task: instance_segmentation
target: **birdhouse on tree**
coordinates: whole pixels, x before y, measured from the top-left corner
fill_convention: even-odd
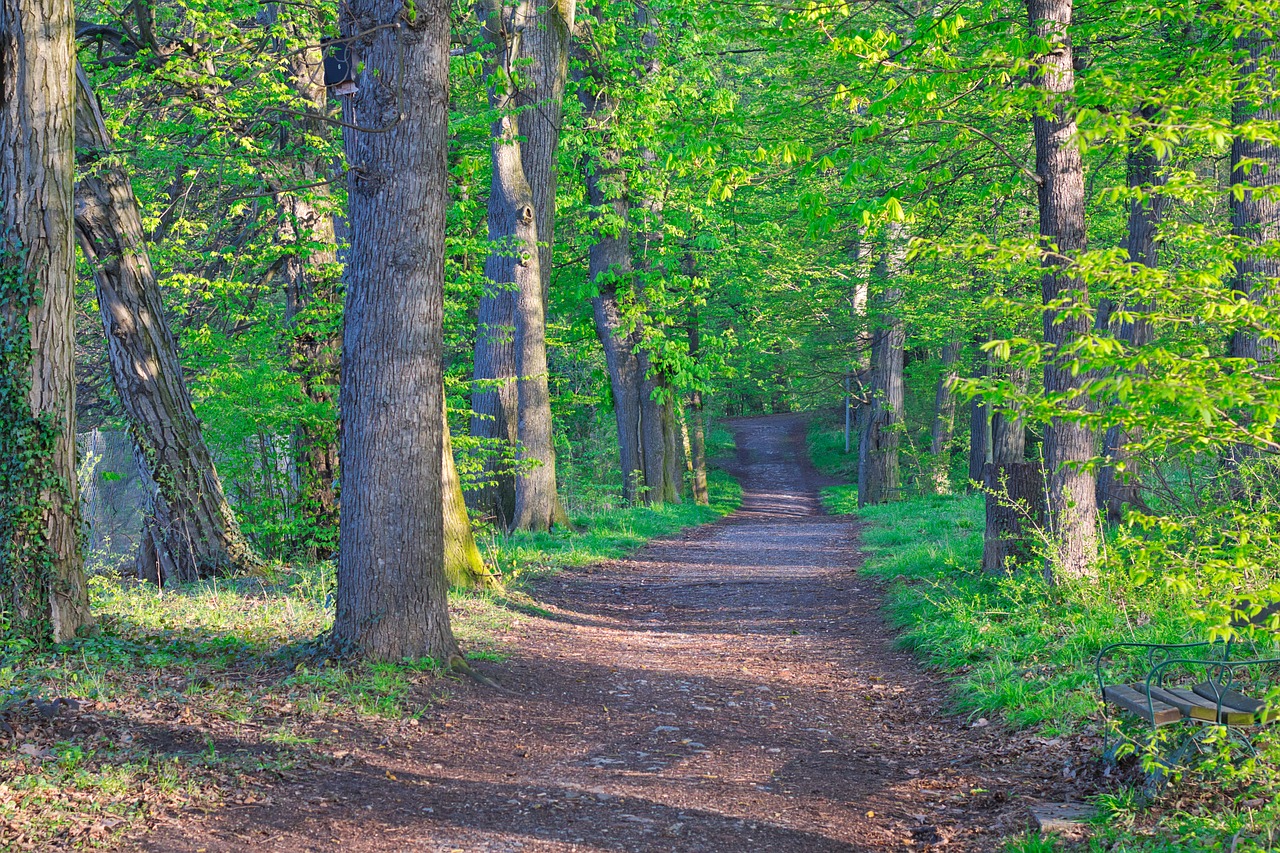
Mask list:
[[[354,70],[351,53],[347,41],[343,39],[332,38],[321,41],[324,52],[324,83],[334,95],[341,96],[353,95],[358,91],[354,79]]]

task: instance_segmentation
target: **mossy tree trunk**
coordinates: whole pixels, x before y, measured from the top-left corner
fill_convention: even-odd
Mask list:
[[[39,640],[67,641],[91,621],[81,551],[75,434],[74,243],[73,229],[74,115],[74,9],[70,0],[0,0],[0,429],[0,635],[13,634]]]

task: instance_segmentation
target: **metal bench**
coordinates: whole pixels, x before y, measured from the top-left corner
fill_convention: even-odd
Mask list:
[[[1239,640],[1167,644],[1124,642],[1108,644],[1098,653],[1094,666],[1105,717],[1112,706],[1146,723],[1153,731],[1165,726],[1186,722],[1200,725],[1182,738],[1175,738],[1172,750],[1155,756],[1157,767],[1150,781],[1158,783],[1200,744],[1200,735],[1210,727],[1225,727],[1228,735],[1252,752],[1249,736],[1239,730],[1280,721],[1280,706],[1266,704],[1266,685],[1280,683],[1267,677],[1269,668],[1280,667],[1280,657],[1257,656],[1239,657]],[[1105,668],[1120,650],[1145,650],[1144,674],[1136,681],[1108,678]],[[1274,604],[1251,617],[1232,623],[1238,628],[1273,628],[1280,617],[1280,604]],[[1104,719],[1104,758],[1112,762],[1125,738],[1112,742],[1108,721]]]

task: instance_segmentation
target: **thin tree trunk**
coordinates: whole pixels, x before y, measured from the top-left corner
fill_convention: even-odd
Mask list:
[[[0,634],[63,642],[91,623],[80,543],[80,513],[76,472],[73,195],[74,81],[74,11],[70,0],[0,0],[0,611],[5,617]]]
[[[258,563],[242,534],[226,498],[192,405],[173,334],[165,317],[160,288],[150,261],[138,205],[127,174],[110,160],[112,143],[86,75],[77,67],[76,147],[80,174],[76,186],[75,228],[81,248],[94,273],[95,288],[103,323],[112,378],[129,421],[147,503],[143,545],[137,559],[137,576],[162,583],[185,582],[235,569],[254,569]]]
[[[982,397],[974,397],[970,404],[970,433],[968,467],[968,490],[980,489],[985,481],[985,465],[993,460],[992,451],[993,435],[990,409]],[[976,337],[973,343],[976,351],[974,372],[975,378],[982,379],[989,375],[990,367],[990,357],[981,351],[981,345],[990,335]]]
[[[899,458],[905,396],[903,373],[905,329],[897,304],[901,297],[901,290],[893,281],[900,271],[905,252],[900,226],[895,223],[887,228],[886,245],[876,272],[883,285],[875,298],[877,326],[873,331],[870,374],[870,400],[863,418],[859,450],[858,504],[864,506],[898,500],[901,496]]]
[[[1072,295],[1080,302],[1088,302],[1086,283],[1070,273],[1071,256],[1085,248],[1086,238],[1083,164],[1073,114],[1074,73],[1069,29],[1072,15],[1072,0],[1028,0],[1028,15],[1033,34],[1053,45],[1050,52],[1036,57],[1032,83],[1046,95],[1046,110],[1038,110],[1033,118],[1038,183],[1039,231],[1044,245],[1042,298],[1045,305]],[[1044,451],[1048,482],[1048,523],[1054,551],[1044,570],[1051,581],[1055,573],[1078,577],[1092,574],[1098,548],[1095,476],[1083,466],[1096,455],[1094,431],[1069,417],[1055,417],[1045,426]],[[1044,311],[1044,338],[1050,352],[1043,372],[1046,393],[1066,396],[1066,405],[1080,410],[1089,402],[1081,392],[1084,377],[1072,369],[1071,358],[1063,352],[1091,330],[1088,318],[1048,308]]]
[[[352,0],[339,23],[363,62],[348,113],[366,128],[390,128],[383,132],[346,131],[347,162],[361,164],[349,177],[350,252],[348,257],[340,400],[341,506],[335,640],[377,660],[431,657],[439,662],[456,660],[459,650],[450,627],[444,566],[443,484],[443,297],[445,230],[449,181],[447,157],[449,6],[442,2],[420,3],[408,14],[399,0]],[[390,21],[406,17],[400,26],[366,33],[367,21]]]
[[[709,505],[709,492],[708,492],[702,392],[696,389],[691,394],[689,412],[691,422],[690,463],[693,475],[692,484],[695,503],[701,505]],[[696,364],[700,348],[700,335],[696,315],[689,327],[688,336],[690,357]]]
[[[1280,61],[1280,50],[1271,34],[1256,30],[1236,38],[1236,50],[1249,54],[1240,69],[1242,95],[1233,103],[1232,118],[1237,130],[1231,149],[1232,182],[1243,186],[1242,198],[1231,192],[1232,234],[1252,250],[1236,262],[1237,275],[1232,285],[1241,298],[1257,303],[1264,303],[1274,294],[1275,282],[1280,275],[1280,258],[1275,257],[1273,248],[1280,235],[1280,200],[1275,193],[1280,181],[1280,148],[1269,135],[1240,133],[1238,127],[1248,122],[1263,122],[1272,127],[1280,120],[1280,104],[1272,93],[1275,85],[1275,70]],[[1240,329],[1233,334],[1230,352],[1233,358],[1253,360],[1262,366],[1275,362],[1280,346],[1277,330]],[[1257,454],[1256,447],[1240,444],[1230,451],[1230,467],[1237,473],[1232,491],[1243,498],[1245,491],[1239,476],[1241,463]],[[1261,102],[1249,96],[1249,89],[1266,91]]]
[[[944,346],[942,353],[943,370],[938,382],[935,397],[935,411],[931,437],[931,451],[933,466],[933,485],[936,494],[947,494],[951,493],[950,476],[950,447],[954,431],[956,404],[955,385],[959,377],[957,365],[961,348],[961,341],[953,341]]]
[[[1117,423],[1107,429],[1103,442],[1102,456],[1106,463],[1099,471],[1097,490],[1099,505],[1105,509],[1108,521],[1119,522],[1125,505],[1141,506],[1138,459],[1126,449],[1141,438],[1140,428],[1127,429]],[[1131,202],[1128,219],[1128,251],[1130,262],[1152,268],[1158,265],[1157,231],[1162,221],[1168,198],[1158,193],[1145,200],[1137,199]],[[1129,152],[1128,165],[1130,187],[1158,187],[1164,182],[1161,172],[1162,161],[1151,147],[1137,142]],[[1154,308],[1150,303],[1130,308],[1134,316],[1119,323],[1115,331],[1116,337],[1135,349],[1149,345],[1152,335],[1152,325],[1142,316]],[[1144,109],[1144,118],[1154,118],[1155,108]],[[1100,324],[1103,311],[1099,309]]]

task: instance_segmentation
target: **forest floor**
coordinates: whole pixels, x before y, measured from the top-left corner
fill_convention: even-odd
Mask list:
[[[719,522],[644,548],[629,558],[540,580],[531,591],[539,606],[511,630],[506,660],[480,664],[506,691],[448,681],[419,717],[398,721],[316,721],[312,740],[318,760],[301,764],[236,803],[172,814],[131,849],[195,853],[253,849],[271,851],[712,851],[993,850],[1028,825],[1030,804],[1079,800],[1090,783],[1072,746],[948,714],[947,685],[898,649],[881,614],[881,588],[859,573],[856,523],[823,513],[817,497],[823,481],[808,464],[802,417],[778,416],[736,421],[737,459],[725,463],[745,489],[741,510]],[[225,753],[258,746],[219,734],[209,748]]]

